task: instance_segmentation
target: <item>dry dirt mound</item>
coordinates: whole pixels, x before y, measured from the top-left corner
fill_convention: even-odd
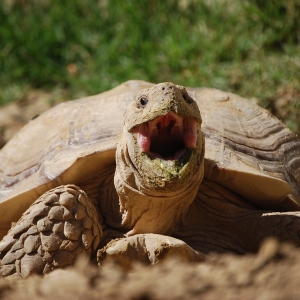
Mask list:
[[[236,256],[231,254],[215,255],[208,257],[206,262],[198,264],[188,264],[174,259],[162,262],[154,266],[144,266],[135,264],[130,272],[126,273],[117,266],[110,264],[105,265],[100,269],[87,264],[84,259],[79,260],[74,268],[54,271],[43,278],[34,276],[24,280],[9,282],[2,279],[0,283],[0,299],[70,299],[74,300],[81,299],[219,299],[300,299],[300,269],[300,250],[286,244],[280,245],[274,240],[266,241],[257,255]]]

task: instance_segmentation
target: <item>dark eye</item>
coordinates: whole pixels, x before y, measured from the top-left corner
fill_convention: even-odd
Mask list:
[[[144,97],[139,100],[140,107],[145,107],[148,102],[148,99]]]

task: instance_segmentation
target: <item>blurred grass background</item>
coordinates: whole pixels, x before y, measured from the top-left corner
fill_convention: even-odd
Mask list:
[[[239,1],[225,0],[150,0],[75,0],[71,1],[51,0],[1,0],[0,5],[0,105],[23,99],[32,90],[51,91],[54,98],[72,99],[101,92],[130,79],[140,79],[155,82],[169,81],[186,86],[202,86],[213,87],[237,93],[267,108],[286,123],[296,133],[300,134],[300,0],[243,0]]]

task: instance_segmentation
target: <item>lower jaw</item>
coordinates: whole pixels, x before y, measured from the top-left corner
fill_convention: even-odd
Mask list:
[[[193,152],[192,149],[188,149],[185,153],[180,159],[176,160],[170,160],[162,159],[152,155],[151,153],[142,153],[142,163],[138,167],[142,184],[145,188],[151,190],[153,187],[156,191],[160,190],[164,194],[167,192],[175,192],[182,190],[188,179],[194,172],[192,166],[191,168],[190,160],[193,156]]]
[[[155,167],[159,167],[164,170],[173,174],[180,174],[182,169],[188,164],[193,153],[193,149],[183,149],[178,151],[173,155],[169,157],[163,157],[157,153],[153,153],[150,151],[146,153],[142,153],[146,159],[150,160],[150,163],[152,163],[154,168]]]

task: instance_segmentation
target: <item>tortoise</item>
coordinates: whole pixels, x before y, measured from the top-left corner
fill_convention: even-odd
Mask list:
[[[234,94],[210,88],[188,88],[170,83],[154,84],[142,81],[128,81],[113,89],[98,95],[63,103],[47,111],[28,123],[6,145],[0,152],[0,225],[1,231],[0,254],[0,272],[2,276],[25,278],[34,273],[43,274],[55,269],[72,265],[78,256],[85,253],[100,264],[104,261],[113,260],[128,270],[135,259],[144,263],[153,264],[169,256],[176,256],[189,261],[203,261],[210,252],[232,252],[240,254],[257,251],[263,240],[270,237],[300,245],[300,140],[276,118],[267,111],[248,100]]]

